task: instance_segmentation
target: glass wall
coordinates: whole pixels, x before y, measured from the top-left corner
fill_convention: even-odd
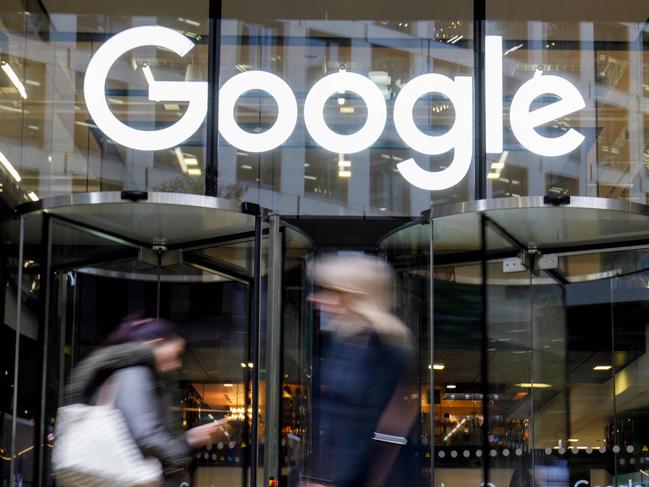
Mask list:
[[[110,68],[105,86],[107,104],[116,118],[130,127],[143,130],[155,130],[175,123],[186,110],[187,102],[154,103],[148,97],[149,80],[188,81],[207,81],[208,55],[208,1],[198,0],[180,3],[170,1],[73,3],[55,0],[40,2],[5,0],[0,6],[0,147],[2,196],[13,205],[30,200],[75,192],[130,190],[167,191],[205,194],[206,123],[181,144],[164,150],[146,151],[131,149],[117,143],[99,129],[89,112],[85,101],[83,88],[85,73],[91,58],[105,41],[120,32],[135,26],[158,25],[176,30],[196,44],[184,57],[154,46],[139,47],[120,57]]]
[[[504,153],[489,155],[488,197],[550,194],[565,191],[573,195],[621,198],[647,204],[647,167],[649,163],[649,129],[647,125],[649,86],[649,73],[646,68],[649,58],[649,33],[646,26],[649,10],[645,3],[626,0],[615,4],[608,2],[566,2],[552,1],[542,3],[486,0],[486,34],[503,36],[503,113],[505,121]],[[535,77],[543,75],[562,77],[576,86],[584,101],[584,108],[542,125],[536,130],[542,135],[553,138],[562,136],[572,127],[585,138],[577,149],[556,157],[542,157],[527,149],[512,132],[509,117],[513,97],[523,84]],[[557,97],[545,95],[532,104],[533,109],[555,102]]]
[[[646,486],[646,466],[649,461],[649,441],[645,424],[648,405],[645,389],[647,274],[646,216],[599,210],[564,208],[505,209],[435,218],[429,225],[415,224],[401,230],[382,241],[381,250],[398,271],[396,307],[407,322],[419,326],[420,368],[428,367],[431,378],[421,375],[421,451],[432,469],[432,484],[437,487],[516,486]],[[430,319],[412,313],[423,306],[430,306]],[[404,286],[404,276],[422,280],[419,286]],[[431,262],[426,247],[432,246]],[[430,274],[430,287],[423,284]]]
[[[474,197],[472,173],[450,189],[433,193],[413,186],[400,175],[396,165],[416,155],[420,167],[436,172],[447,167],[453,159],[452,150],[437,156],[417,154],[397,134],[392,116],[395,99],[403,86],[417,76],[432,72],[452,77],[473,75],[472,6],[470,2],[456,2],[453,7],[437,5],[428,12],[413,1],[377,6],[373,1],[354,2],[354,8],[326,2],[280,2],[271,9],[259,2],[224,1],[221,28],[220,59],[220,84],[245,71],[262,70],[278,75],[287,82],[296,95],[299,115],[296,127],[287,141],[274,150],[261,153],[239,150],[224,139],[219,140],[218,172],[220,185],[240,185],[246,197],[285,214],[409,215],[418,213],[429,206],[432,197],[438,202],[463,201]],[[357,73],[367,77],[380,88],[388,108],[385,128],[370,148],[353,153],[332,152],[319,145],[307,129],[303,115],[305,98],[315,83],[327,76],[339,72]],[[363,127],[368,113],[366,103],[354,91],[340,91],[329,97],[322,109],[330,129],[339,134],[354,134]],[[250,132],[263,132],[272,125],[277,115],[277,103],[264,91],[252,90],[240,98],[235,110],[237,123]],[[418,128],[428,135],[444,134],[454,122],[455,110],[447,97],[431,92],[414,104],[414,118]]]
[[[485,1],[485,19],[474,19],[474,3],[466,1],[423,6],[418,2],[354,2],[353,8],[332,1],[296,2],[225,1],[211,10],[208,1],[111,3],[77,6],[61,1],[25,2],[6,0],[0,7],[0,146],[2,197],[12,204],[72,192],[132,189],[207,194],[257,202],[284,215],[416,215],[433,204],[490,197],[509,197],[562,193],[646,202],[646,173],[649,162],[647,123],[649,89],[648,10],[644,2],[550,3],[541,8],[533,2]],[[175,126],[188,111],[189,102],[151,99],[147,89],[158,81],[213,83],[202,124],[183,141],[155,151],[134,149],[108,135],[86,105],[84,82],[90,60],[107,40],[129,28],[155,25],[170,28],[192,43],[184,57],[152,45],[126,50],[109,69],[105,90],[107,105],[118,121],[135,130],[154,131]],[[269,150],[242,149],[219,135],[219,88],[236,75],[261,69],[286,81],[297,101],[297,120],[287,139]],[[360,151],[324,148],[307,127],[304,116],[305,99],[317,81],[341,71],[365,76],[381,93],[387,113],[383,130]],[[485,51],[486,38],[473,39],[475,23],[480,21],[486,36],[497,36],[503,43],[495,58],[482,59],[486,108],[473,106],[456,114],[455,104],[441,92],[423,93],[413,107],[414,126],[404,132],[420,134],[427,141],[414,150],[394,122],[394,105],[404,87],[415,78],[428,73],[476,79],[476,53]],[[233,103],[233,120],[246,133],[258,136],[273,127],[280,109],[272,96],[261,88],[244,91]],[[359,92],[338,89],[321,107],[327,125],[334,134],[355,136],[365,124],[369,108]],[[405,179],[400,164],[412,158],[426,177],[447,169],[457,154],[456,145],[477,156],[460,182],[432,190],[418,178]],[[525,133],[525,115],[511,123],[512,106],[526,110],[555,109],[555,116],[540,122]],[[488,143],[487,155],[474,137],[484,125],[488,141],[502,139],[502,150]],[[448,136],[457,119],[471,120],[454,144]],[[559,95],[542,80],[558,76],[570,94]],[[522,86],[541,88],[525,105],[521,100]],[[564,137],[576,137],[577,143],[561,150]],[[556,107],[567,100],[578,105],[567,111]],[[530,142],[530,137],[540,140],[540,147]]]

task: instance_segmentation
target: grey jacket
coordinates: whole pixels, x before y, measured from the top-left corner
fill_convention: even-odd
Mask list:
[[[170,433],[165,426],[164,415],[169,405],[153,365],[154,359],[152,347],[138,342],[104,348],[91,354],[74,369],[65,396],[65,404],[81,403],[93,404],[101,385],[110,377],[115,407],[121,411],[135,441],[145,456],[151,456],[159,459],[167,471],[176,467],[181,467],[191,460],[191,448],[182,436],[178,437]]]

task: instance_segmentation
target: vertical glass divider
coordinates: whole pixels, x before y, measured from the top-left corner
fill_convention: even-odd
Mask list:
[[[488,328],[488,304],[487,300],[488,292],[487,239],[487,225],[491,222],[482,212],[480,215],[480,237],[481,259],[480,263],[481,269],[481,311],[480,315],[481,339],[480,367],[481,379],[482,406],[483,424],[482,430],[483,466],[483,486],[489,486],[490,463],[489,440],[489,387],[488,364],[487,350],[489,345]]]
[[[20,341],[22,312],[21,294],[23,269],[24,249],[24,216],[21,216],[19,227],[19,248],[17,276],[16,297],[16,318],[14,364],[14,368],[12,408],[10,466],[10,480],[9,487],[15,487],[15,468],[16,446],[17,410],[19,379]]]
[[[435,327],[434,312],[435,308],[434,303],[434,221],[432,217],[433,213],[432,210],[428,217],[428,222],[430,227],[429,236],[429,316],[430,329],[429,332],[430,337],[429,342],[430,352],[430,391],[431,415],[429,440],[431,455],[430,461],[431,475],[431,485],[435,487],[435,430],[436,426],[435,405],[435,374],[434,367],[431,365],[435,363]]]
[[[281,434],[280,421],[281,371],[281,351],[282,329],[281,317],[282,281],[282,239],[279,216],[272,214],[269,218],[269,248],[268,303],[268,321],[266,351],[267,360],[266,369],[266,418],[264,464],[264,472],[265,482],[279,479],[279,438]]]

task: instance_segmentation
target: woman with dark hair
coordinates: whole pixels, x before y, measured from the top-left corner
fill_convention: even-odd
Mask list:
[[[169,405],[161,380],[164,374],[177,370],[182,366],[181,356],[185,348],[185,341],[176,332],[172,323],[161,319],[146,318],[142,319],[130,319],[122,322],[106,341],[107,346],[89,355],[73,372],[66,393],[65,404],[95,404],[99,396],[109,396],[115,406],[122,414],[135,442],[145,456],[157,458],[161,463],[166,474],[181,470],[191,459],[192,450],[207,445],[223,432],[228,419],[217,421],[190,429],[180,436],[174,436],[166,426],[164,418]]]

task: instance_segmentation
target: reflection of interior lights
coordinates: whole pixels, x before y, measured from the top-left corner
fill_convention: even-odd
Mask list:
[[[520,383],[515,385],[518,387],[525,388],[550,388],[551,386],[550,384],[540,383]]]
[[[229,388],[233,387],[233,384],[231,383],[226,383],[225,382],[224,387],[228,387]]]
[[[150,85],[156,82],[153,76],[152,72],[150,68],[147,64],[142,65],[142,70],[146,79],[147,83]]]
[[[447,386],[446,384],[446,389],[456,389],[457,387],[456,385],[452,384],[448,384]]]
[[[338,166],[339,167],[338,176],[341,178],[350,178],[352,174],[350,169],[351,167],[351,161],[345,160],[344,155],[345,154],[339,153]]]
[[[567,442],[578,442],[581,440],[572,438],[567,440],[569,441]]]
[[[445,365],[443,364],[429,364],[428,369],[431,370],[435,370],[440,371],[445,369]]]
[[[187,169],[187,174],[191,176],[200,176],[202,173],[200,169],[196,168],[191,168]]]
[[[595,371],[607,371],[612,369],[612,366],[610,365],[596,365],[598,366],[594,366],[593,369]]]
[[[21,177],[20,175],[15,168],[7,158],[1,151],[0,154],[0,162],[4,167],[10,174],[12,176],[16,182],[20,182],[21,181]]]
[[[523,44],[521,43],[511,48],[504,52],[503,56],[505,56],[523,47]]]
[[[230,407],[229,412],[230,410],[230,416],[237,419],[242,420],[246,419],[246,409],[243,407]],[[252,407],[248,407],[247,410],[247,415],[250,416],[252,415]]]
[[[179,17],[176,19],[180,22],[197,27],[198,27],[202,24],[199,22],[191,19]]]
[[[0,62],[0,66],[6,74],[24,100],[27,98],[27,93],[23,84],[18,77],[12,67],[5,61]]]
[[[467,422],[466,418],[464,418],[444,437],[444,441],[448,441],[454,434],[458,432],[461,427]]]
[[[29,192],[27,195],[31,201],[37,201],[40,199],[36,193],[32,191],[33,192]]]
[[[176,147],[174,150],[178,163],[183,173],[187,174],[188,170],[186,162],[183,154],[180,148],[181,147]]]
[[[464,37],[463,35],[460,35],[455,38],[455,39],[450,41],[450,44],[454,44],[456,43]]]
[[[188,166],[198,166],[198,160],[194,157],[186,157],[185,160],[185,164]]]

